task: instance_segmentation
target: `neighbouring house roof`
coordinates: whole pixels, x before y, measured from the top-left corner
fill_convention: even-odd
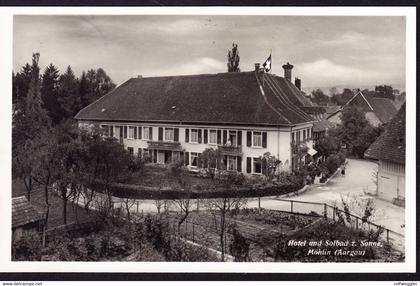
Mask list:
[[[394,118],[390,121],[382,135],[375,141],[371,145],[365,153],[365,157],[373,159],[390,161],[396,163],[405,164],[405,148],[406,138],[405,134],[406,112],[406,108],[405,103],[400,109]]]
[[[12,198],[12,228],[14,228],[28,224],[34,222],[42,220],[42,214],[35,209],[31,203],[27,200],[25,196],[16,197]]]
[[[322,120],[313,122],[313,132],[320,132],[325,131],[331,128],[335,127],[335,125],[331,122],[325,119]]]
[[[336,113],[337,111],[341,110],[341,106],[336,105],[334,106],[323,106],[325,109],[325,117],[327,117],[332,114]]]
[[[360,91],[356,95],[347,102],[344,106],[350,104],[356,104],[364,109],[365,112],[373,111],[375,114],[382,123],[387,123],[394,117],[397,112],[397,110],[395,106],[391,100],[387,98],[381,98],[365,95]]]
[[[387,98],[381,98],[365,95],[360,91],[354,95],[347,103],[338,109],[334,112],[327,115],[327,119],[342,111],[345,106],[350,104],[355,105],[361,108],[365,112],[373,112],[383,124],[388,122],[394,117],[397,112],[397,110],[395,106],[391,100]]]
[[[256,72],[239,72],[237,73],[228,73],[142,78],[132,78],[98,100],[81,110],[74,118],[80,120],[117,121],[148,122],[206,123],[224,124],[291,125],[312,121],[311,117],[301,109],[302,105],[306,104],[300,90],[286,79],[278,76]]]

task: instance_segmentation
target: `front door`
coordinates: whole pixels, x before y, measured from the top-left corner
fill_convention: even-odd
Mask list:
[[[165,159],[164,157],[165,163],[171,163],[172,161],[172,151],[165,151]]]
[[[157,163],[160,164],[164,164],[165,162],[165,151],[158,151],[157,154]]]

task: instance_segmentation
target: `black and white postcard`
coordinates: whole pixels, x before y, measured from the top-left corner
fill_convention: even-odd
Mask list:
[[[10,131],[3,140],[6,151],[2,169],[2,213],[1,268],[6,271],[97,272],[415,272],[415,216],[416,212],[415,157],[415,62],[415,10],[408,8],[223,8],[99,8],[33,8],[11,9],[2,21],[7,24],[2,54],[8,58],[2,79],[2,124]]]

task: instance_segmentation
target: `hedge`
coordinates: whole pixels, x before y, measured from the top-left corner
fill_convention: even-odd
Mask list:
[[[233,187],[229,189],[218,189],[196,190],[189,192],[179,189],[159,189],[159,188],[128,184],[114,184],[111,189],[113,196],[122,198],[145,199],[161,200],[162,199],[171,199],[188,198],[195,199],[235,197],[253,197],[276,196],[294,192],[297,192],[302,186],[295,184],[284,184],[280,185],[276,184],[256,185],[244,187]]]

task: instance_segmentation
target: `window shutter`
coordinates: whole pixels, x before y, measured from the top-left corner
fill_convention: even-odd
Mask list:
[[[202,154],[200,153],[198,153],[197,164],[198,167],[201,168],[202,168],[203,163],[202,160]]]
[[[179,128],[174,128],[174,141],[177,142],[179,141]]]
[[[185,165],[188,166],[189,164],[189,152],[185,152]]]
[[[185,142],[189,142],[189,129],[186,128],[185,131]]]
[[[217,144],[220,145],[221,145],[221,130],[217,130]]]
[[[251,131],[247,131],[247,146],[250,147],[251,147],[252,143],[252,133]]]
[[[156,163],[157,163],[157,150],[155,150],[157,149],[153,150],[153,162]]]
[[[198,129],[198,143],[202,143],[202,129]]]
[[[227,130],[223,130],[223,144],[226,144],[227,140]]]
[[[237,171],[240,172],[241,172],[241,156],[237,156]]]
[[[242,145],[242,131],[238,131],[237,134],[237,144],[238,146]]]
[[[123,129],[123,137],[126,138],[127,138],[127,126],[124,126]]]
[[[163,141],[163,129],[164,128],[160,127],[158,129],[158,139],[159,141]]]
[[[137,139],[137,130],[138,130],[136,126],[134,128],[134,139]]]
[[[140,125],[138,128],[138,139],[142,139],[142,128]]]
[[[207,144],[208,142],[208,130],[206,129],[204,129],[204,144]]]
[[[153,127],[149,127],[149,140],[153,140]]]
[[[265,148],[267,147],[267,132],[263,132],[262,135],[262,147]]]
[[[252,161],[250,157],[247,157],[246,160],[247,160],[246,163],[247,161],[246,166],[246,171],[247,173],[251,173],[252,167],[251,169],[252,165]]]

